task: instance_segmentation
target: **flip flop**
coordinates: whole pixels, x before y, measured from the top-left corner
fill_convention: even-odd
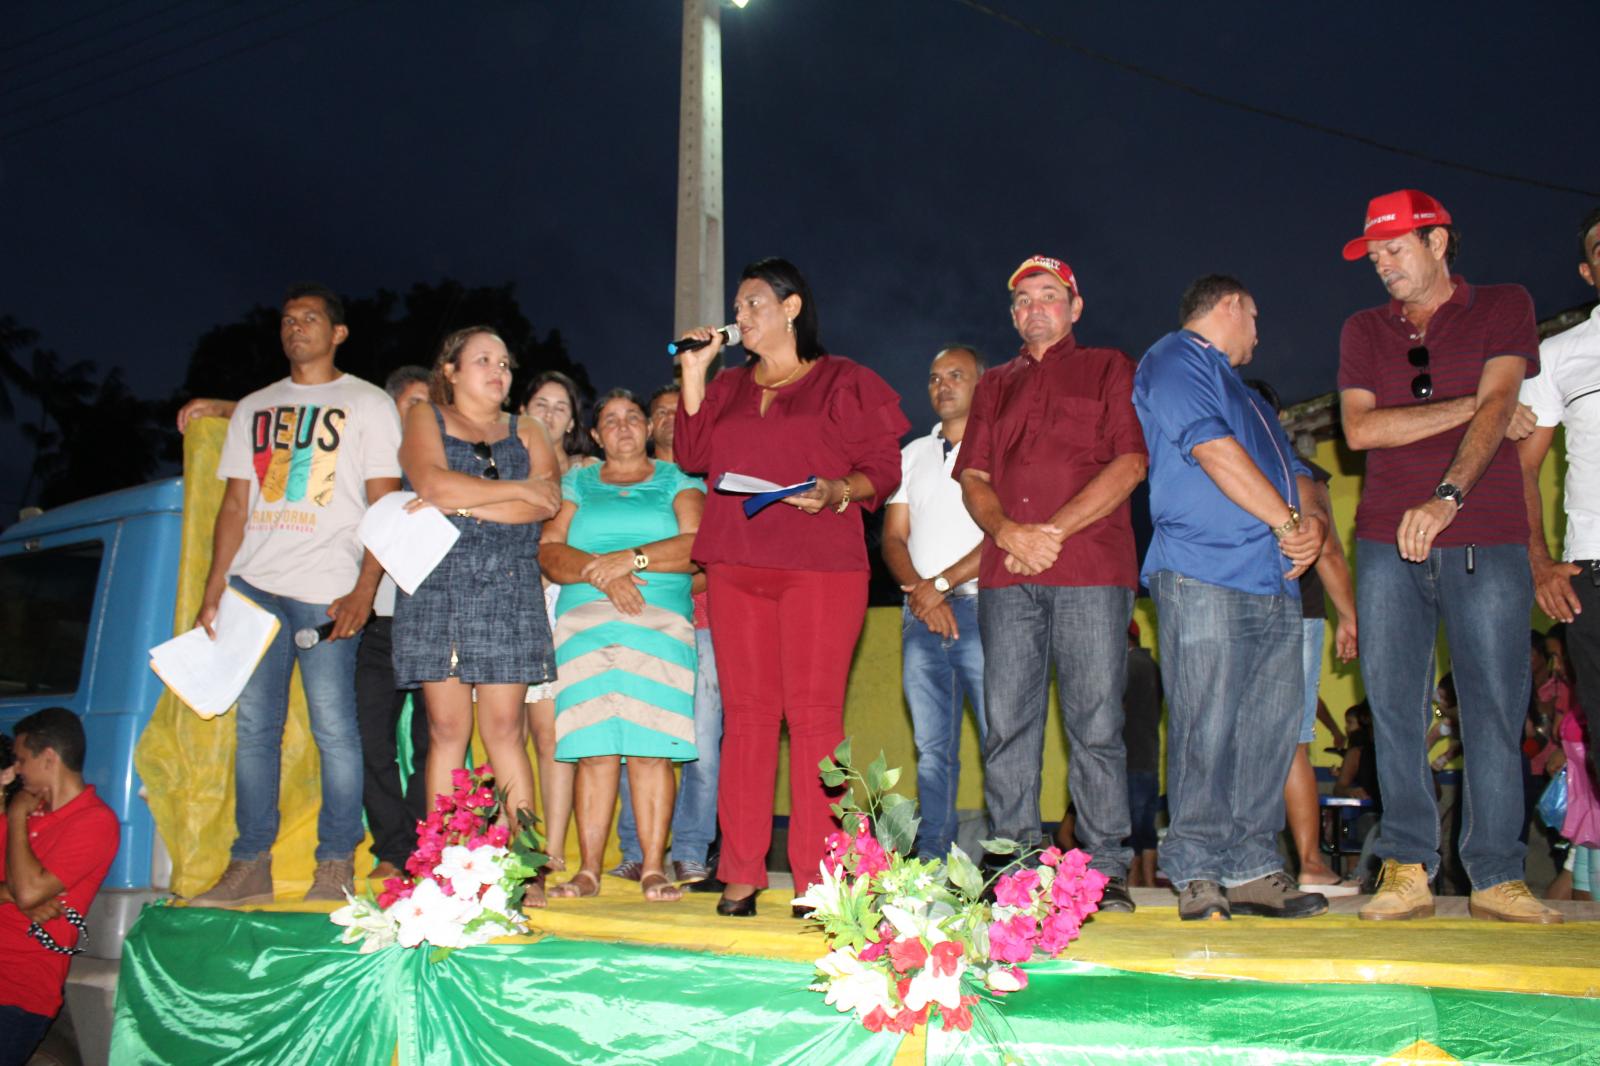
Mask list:
[[[566,881],[556,885],[552,885],[547,888],[547,897],[562,899],[573,898],[586,898],[598,896],[600,892],[599,878],[589,871],[581,869]]]
[[[643,897],[650,902],[671,902],[681,900],[683,892],[661,872],[653,871],[642,875],[640,881]]]
[[[1325,897],[1341,897],[1358,895],[1360,891],[1360,883],[1349,879],[1345,879],[1339,882],[1331,884],[1322,884],[1306,882],[1300,882],[1296,885],[1301,892],[1319,894]]]

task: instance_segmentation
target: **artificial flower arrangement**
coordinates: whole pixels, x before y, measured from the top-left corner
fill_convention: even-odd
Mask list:
[[[1055,957],[1076,937],[1085,918],[1097,910],[1107,877],[1087,866],[1090,857],[1080,850],[1026,849],[1007,839],[982,841],[990,854],[1015,856],[1007,871],[986,882],[978,866],[956,845],[944,859],[908,858],[918,823],[910,798],[891,792],[901,773],[880,755],[861,774],[851,766],[849,738],[818,765],[825,786],[850,785],[833,812],[847,829],[828,835],[819,881],[793,903],[811,909],[810,919],[821,925],[832,950],[816,962],[818,981],[810,986],[841,1012],[852,1012],[867,1030],[911,1034],[937,1015],[946,1030],[971,1030],[974,1010],[993,1009],[993,999],[1026,987],[1028,975],[1018,966],[1037,956]],[[865,788],[866,809],[856,805],[855,784]]]
[[[497,822],[506,800],[505,792],[493,789],[493,770],[487,764],[471,770],[457,769],[452,772],[453,793],[437,795],[427,820],[418,823],[418,845],[404,866],[408,873],[386,880],[375,899],[369,888],[358,895],[345,894],[350,903],[333,912],[330,920],[344,928],[342,943],[360,942],[363,955],[393,944],[412,949],[425,941],[433,947],[431,959],[438,962],[456,948],[486,943],[495,937],[526,932],[527,924],[521,910],[526,883],[548,863],[535,817],[527,810],[516,811],[517,831]]]

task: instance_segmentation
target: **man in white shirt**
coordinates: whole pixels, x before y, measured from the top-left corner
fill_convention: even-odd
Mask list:
[[[1600,732],[1600,309],[1599,305],[1585,321],[1541,342],[1539,374],[1521,384],[1519,400],[1532,409],[1537,427],[1518,444],[1530,532],[1529,552],[1537,602],[1548,616],[1568,624],[1567,645],[1576,674],[1578,700],[1588,715],[1591,738]],[[1559,425],[1564,423],[1567,466],[1563,503],[1567,519],[1567,540],[1561,562],[1552,558],[1545,535],[1538,473]],[[1587,214],[1580,228],[1580,277],[1600,293],[1600,207]]]
[[[315,876],[306,900],[339,900],[353,884],[353,852],[365,834],[361,819],[363,771],[355,698],[356,635],[369,620],[382,569],[357,538],[357,526],[369,503],[400,487],[400,425],[395,405],[382,389],[338,371],[333,358],[348,334],[340,298],[322,285],[292,287],[282,306],[280,336],[291,376],[241,399],[231,417],[217,473],[228,483],[214,529],[213,559],[196,623],[211,633],[221,599],[230,586],[278,618],[281,627],[242,693],[236,710],[235,817],[238,832],[227,868],[213,887],[190,902],[197,905],[230,906],[272,901],[271,849],[277,837],[280,758],[291,672],[298,661],[320,760],[321,790]],[[294,634],[328,624],[330,630],[309,649],[297,649]]]
[[[974,348],[947,346],[933,359],[928,380],[929,397],[940,421],[931,434],[914,440],[902,450],[902,483],[885,508],[883,559],[906,593],[902,631],[903,682],[918,754],[918,792],[921,820],[916,839],[917,853],[925,859],[944,858],[957,834],[956,802],[960,770],[960,743],[964,696],[972,701],[981,748],[986,730],[983,697],[983,656],[977,614],[979,560],[983,534],[965,508],[960,484],[951,477],[984,361]]]

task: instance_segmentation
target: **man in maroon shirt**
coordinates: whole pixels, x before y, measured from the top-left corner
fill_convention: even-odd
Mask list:
[[[1538,372],[1538,340],[1531,297],[1517,285],[1472,286],[1450,271],[1459,242],[1449,214],[1433,196],[1403,189],[1370,201],[1364,233],[1344,246],[1346,260],[1369,259],[1390,297],[1386,304],[1351,315],[1343,327],[1339,381],[1343,427],[1350,448],[1369,452],[1356,524],[1359,616],[1363,626],[1362,674],[1373,715],[1376,764],[1385,808],[1375,852],[1383,862],[1377,894],[1359,913],[1364,920],[1399,920],[1434,914],[1430,882],[1439,867],[1439,824],[1425,744],[1435,678],[1434,647],[1441,619],[1450,643],[1466,748],[1466,813],[1459,851],[1472,885],[1469,909],[1474,917],[1533,923],[1559,922],[1562,916],[1532,897],[1522,879],[1525,848],[1518,840],[1524,817],[1520,745],[1531,674],[1525,638],[1532,601],[1526,518],[1518,453],[1506,438],[1522,379]]]
[[[25,1063],[60,1009],[63,987],[82,921],[116,853],[121,829],[115,815],[82,779],[85,736],[79,717],[66,708],[50,707],[23,719],[15,727],[16,772],[23,785],[8,804],[0,830],[0,1066]]]
[[[986,656],[984,682],[988,729],[984,750],[986,801],[994,835],[1032,846],[1042,842],[1039,793],[1051,661],[1055,662],[1062,715],[1070,744],[1069,783],[1077,814],[1076,835],[1097,868],[1110,878],[1100,909],[1132,911],[1125,878],[1132,858],[1122,711],[1127,631],[1138,576],[1128,497],[1145,475],[1147,451],[1131,398],[1135,364],[1120,350],[1079,346],[1071,332],[1084,304],[1071,267],[1054,258],[1035,256],[1023,262],[1009,278],[1013,322],[1024,342],[1019,356],[982,377],[975,394],[962,451],[952,475],[960,481],[968,510],[985,535],[980,562],[979,625]]]

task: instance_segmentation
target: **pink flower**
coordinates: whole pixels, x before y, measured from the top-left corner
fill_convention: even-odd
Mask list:
[[[1027,908],[1033,905],[1033,893],[1039,886],[1040,876],[1037,870],[1023,868],[1001,876],[996,883],[995,900],[999,905]]]
[[[889,1024],[889,1016],[881,1006],[877,1006],[862,1019],[863,1026],[871,1032],[876,1033],[881,1031]]]
[[[920,1011],[913,1011],[908,1008],[903,1008],[890,1019],[886,1027],[890,1031],[911,1034],[920,1026],[926,1023],[928,1009],[925,1005]]]
[[[894,968],[897,973],[906,974],[921,968],[928,960],[928,952],[918,938],[908,938],[896,940],[887,948]]]
[[[864,962],[874,962],[888,950],[888,944],[883,939],[866,945],[858,953],[858,958]]]
[[[887,857],[882,847],[876,839],[867,833],[856,837],[854,844],[858,859],[854,872],[858,877],[868,877],[887,870],[889,866]]]
[[[990,949],[990,959],[1002,962],[1027,962],[1033,955],[1032,941],[1036,932],[1037,922],[1031,915],[1020,914],[1004,922],[992,922],[989,927]]]
[[[944,1031],[952,1030],[969,1031],[972,1025],[972,1017],[968,1007],[964,1005],[954,1009],[941,1008],[941,1015]]]
[[[1040,860],[1043,865],[1054,867],[1058,865],[1062,858],[1062,852],[1060,848],[1053,845],[1044,850],[1040,856]]]
[[[447,811],[454,808],[454,801],[451,795],[439,794],[435,796],[433,806],[436,811]]]
[[[477,827],[479,818],[469,809],[459,810],[449,818],[447,825],[452,832],[461,833],[469,832]]]
[[[451,785],[454,790],[461,790],[469,787],[472,783],[472,776],[469,771],[463,768],[456,768],[451,771]]]
[[[507,825],[495,824],[489,828],[487,835],[487,843],[493,847],[505,847],[509,842],[511,833]]]
[[[823,864],[829,873],[836,873],[850,849],[851,844],[850,837],[842,831],[834,830],[828,834],[824,841],[825,854],[823,860]]]
[[[479,766],[473,771],[473,775],[481,780],[492,780],[494,777],[494,773],[490,764],[486,763]]]
[[[953,976],[958,972],[964,953],[963,945],[952,941],[945,941],[935,945],[932,950],[932,970],[936,976]]]
[[[1055,910],[1044,922],[1037,944],[1039,951],[1048,957],[1053,957],[1066,948],[1071,941],[1079,934],[1082,920],[1072,910]]]
[[[487,786],[483,786],[464,795],[460,803],[462,807],[477,809],[485,809],[493,807],[496,802],[493,790]]]

